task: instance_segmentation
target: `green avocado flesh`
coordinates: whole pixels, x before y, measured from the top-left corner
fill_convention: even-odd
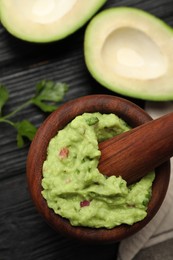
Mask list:
[[[173,29],[161,20],[154,16],[146,12],[139,9],[127,7],[117,7],[108,9],[101,12],[94,17],[87,27],[85,34],[84,46],[85,60],[89,71],[96,80],[104,86],[113,91],[126,96],[149,100],[173,100],[173,50],[172,46],[173,38]]]
[[[104,227],[109,229],[124,223],[130,225],[145,218],[147,214],[147,208],[152,192],[152,183],[155,176],[155,172],[150,172],[138,182],[132,185],[128,186],[125,180],[120,177],[111,176],[107,177],[100,173],[97,167],[101,151],[98,148],[98,142],[105,140],[129,130],[130,128],[124,121],[113,114],[102,114],[98,113],[85,113],[77,117],[63,129],[59,131],[57,135],[50,141],[47,152],[47,157],[43,165],[42,194],[46,200],[49,207],[53,209],[56,214],[68,219],[73,226],[83,226],[99,228]]]
[[[0,13],[1,21],[4,27],[13,35],[23,40],[33,42],[49,42],[59,40],[66,37],[74,32],[85,24],[98,10],[107,0],[94,0],[90,1],[86,0],[23,0],[0,0]]]

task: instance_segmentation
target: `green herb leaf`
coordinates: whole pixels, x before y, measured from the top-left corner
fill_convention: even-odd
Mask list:
[[[15,127],[17,131],[17,146],[20,148],[24,146],[24,137],[30,140],[30,142],[33,138],[37,130],[37,128],[31,123],[27,120],[23,120],[23,121],[16,123],[15,122]]]
[[[32,102],[42,110],[45,112],[51,112],[55,110],[58,107],[57,102],[59,102],[63,100],[64,96],[68,89],[68,88],[67,84],[63,83],[58,83],[51,81],[47,80],[43,80],[37,84],[36,87],[36,94],[34,98],[33,97]]]
[[[96,117],[89,117],[91,118],[87,118],[86,121],[89,126],[91,126],[97,124],[99,121],[100,120]]]
[[[1,85],[0,86],[0,116],[2,113],[2,109],[3,107],[6,103],[9,97],[9,95],[8,91],[5,86]]]
[[[9,98],[9,94],[7,89],[2,85],[0,83],[0,123],[7,123],[9,124],[17,130],[17,144],[19,148],[23,147],[24,146],[25,138],[26,138],[31,141],[36,133],[37,129],[34,125],[27,120],[25,120],[16,123],[8,119],[10,118],[20,111],[25,108],[29,105],[34,104],[39,107],[39,108],[45,112],[51,112],[57,109],[58,104],[56,103],[62,101],[66,92],[67,92],[68,88],[67,84],[63,83],[58,83],[48,80],[43,80],[36,84],[36,93],[34,97],[28,100],[20,106],[18,107],[10,113],[6,115],[2,116],[2,109],[3,107],[6,103]]]

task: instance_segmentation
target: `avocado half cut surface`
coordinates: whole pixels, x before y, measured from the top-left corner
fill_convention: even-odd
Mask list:
[[[118,7],[116,8],[111,8],[101,12],[94,17],[88,25],[85,33],[84,46],[85,61],[89,71],[96,80],[104,86],[115,92],[123,95],[141,99],[152,100],[173,100],[173,29],[161,20],[150,14],[139,9],[127,7]]]
[[[23,40],[33,42],[49,42],[58,40],[66,37],[74,32],[85,24],[97,11],[106,1],[106,0],[42,0],[0,0],[0,13],[1,21],[4,27],[13,35]]]

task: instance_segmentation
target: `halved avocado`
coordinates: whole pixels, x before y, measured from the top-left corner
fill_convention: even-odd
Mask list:
[[[74,32],[86,23],[107,0],[90,0],[92,1],[84,0],[0,0],[0,13],[1,21],[5,28],[13,35],[23,40],[34,42],[49,42],[61,39],[66,37]]]
[[[104,86],[115,92],[119,93],[123,95],[141,99],[152,100],[173,100],[173,29],[157,17],[139,9],[127,7],[118,7],[116,8],[111,8],[101,12],[93,18],[87,27],[85,34],[84,45],[85,60],[89,71],[96,80]]]

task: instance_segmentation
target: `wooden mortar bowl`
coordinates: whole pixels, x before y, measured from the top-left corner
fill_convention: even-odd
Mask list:
[[[30,148],[27,161],[27,178],[30,192],[37,209],[48,223],[57,231],[67,236],[89,243],[107,243],[119,241],[133,234],[143,228],[154,216],[160,207],[165,197],[169,182],[170,174],[170,160],[164,163],[156,169],[157,173],[156,178],[153,184],[153,193],[148,208],[148,213],[145,219],[130,226],[126,225],[121,225],[110,230],[103,228],[98,229],[92,228],[71,226],[68,220],[54,213],[52,209],[48,208],[46,201],[41,194],[42,188],[41,184],[42,176],[42,166],[47,154],[47,149],[50,139],[56,135],[58,131],[63,128],[73,119],[78,115],[88,112],[113,113],[125,120],[131,127],[135,127],[139,125],[147,122],[152,119],[145,111],[133,103],[127,100],[113,96],[107,95],[90,95],[92,96],[87,96],[68,102],[55,111],[46,119],[38,130]]]

